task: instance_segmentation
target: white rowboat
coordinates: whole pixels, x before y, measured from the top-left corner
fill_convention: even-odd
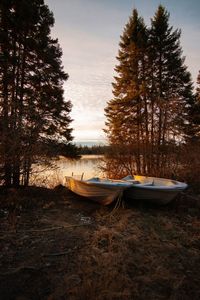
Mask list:
[[[130,174],[129,176],[122,178],[122,180],[129,182],[133,184],[132,187],[124,192],[124,197],[133,200],[137,199],[140,200],[146,200],[159,204],[166,204],[170,202],[176,197],[178,193],[186,189],[187,188],[187,184],[185,183],[169,179],[160,178],[135,175],[133,178]]]
[[[73,192],[77,194],[88,198],[93,201],[97,202],[104,205],[107,205],[111,203],[116,199],[121,196],[124,190],[129,188],[134,184],[131,182],[118,180],[104,179],[96,178],[92,178],[88,180],[78,180],[72,177],[66,177],[66,182],[69,189]]]

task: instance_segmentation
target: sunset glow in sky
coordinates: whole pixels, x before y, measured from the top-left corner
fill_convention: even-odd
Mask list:
[[[69,78],[65,84],[65,98],[72,101],[73,107],[71,116],[74,120],[72,124],[75,141],[102,141],[106,139],[102,129],[105,127],[104,109],[107,101],[112,98],[112,87],[111,82],[113,81],[114,67],[117,62],[115,58],[118,52],[120,37],[131,13],[133,8],[137,8],[138,12],[144,19],[146,24],[150,25],[150,19],[154,14],[159,4],[163,4],[170,13],[170,23],[175,29],[179,27],[182,31],[181,44],[188,68],[192,75],[193,82],[196,82],[197,75],[200,68],[200,20],[199,16],[200,8],[200,0],[170,0],[166,1],[154,0],[47,0],[45,2],[53,12],[55,20],[55,25],[52,31],[52,36],[57,37],[63,51],[63,63],[65,71],[69,74]]]

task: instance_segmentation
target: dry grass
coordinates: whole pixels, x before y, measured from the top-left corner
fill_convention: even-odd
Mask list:
[[[18,234],[12,243],[16,243],[23,254],[23,265],[26,257],[28,264],[37,268],[39,264],[42,270],[29,272],[29,281],[24,282],[25,271],[16,273],[11,285],[19,286],[24,292],[23,297],[31,299],[68,300],[107,300],[146,299],[195,300],[200,299],[200,205],[198,198],[183,194],[174,203],[165,207],[151,206],[145,203],[133,204],[126,203],[126,207],[117,209],[113,211],[113,207],[102,207],[86,201],[79,197],[75,198],[74,194],[58,188],[54,190],[41,190],[43,196],[39,195],[37,190],[25,194],[26,198],[31,195],[41,201],[41,208],[37,214],[35,212],[24,215],[25,220],[21,218],[17,226]],[[33,225],[35,229],[48,226],[57,226],[61,224],[73,225],[89,218],[93,221],[87,226],[75,227],[41,233],[34,233],[29,237],[25,236],[25,241],[29,238],[30,242],[23,246],[24,237],[19,234],[21,227],[25,226],[24,230],[31,229]],[[20,257],[20,253],[13,253],[13,261],[7,261],[19,267],[19,261],[15,261],[15,257]],[[40,256],[45,251],[56,256]],[[45,203],[54,202],[54,206],[46,208]],[[11,275],[7,275],[4,282],[10,282]],[[15,251],[11,244],[8,251]],[[7,245],[12,242],[5,237]],[[28,245],[34,244],[33,249]],[[69,204],[64,206],[63,201]],[[29,282],[33,291],[30,291]]]
[[[30,182],[30,185],[32,185],[40,187],[46,187],[51,189],[60,184],[63,184],[63,174],[59,169],[53,168],[52,169],[48,169],[43,172],[40,172],[32,174]]]
[[[157,299],[193,299],[199,299],[200,295],[199,285],[200,283],[200,277],[199,270],[200,266],[199,221],[197,217],[193,219],[193,226],[187,221],[180,220],[178,216],[171,216],[167,211],[153,211],[149,210],[144,212],[137,208],[130,209],[119,209],[116,215],[107,215],[106,208],[103,215],[103,210],[96,215],[99,225],[94,233],[90,236],[88,245],[83,250],[78,257],[80,265],[79,275],[82,279],[81,284],[72,293],[76,299]]]

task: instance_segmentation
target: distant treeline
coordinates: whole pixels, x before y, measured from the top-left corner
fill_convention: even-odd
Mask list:
[[[86,146],[79,146],[78,149],[78,153],[81,155],[87,155],[85,154],[90,155],[90,154],[97,155],[104,155],[108,150],[109,146],[103,145],[98,145],[88,146],[84,145]]]

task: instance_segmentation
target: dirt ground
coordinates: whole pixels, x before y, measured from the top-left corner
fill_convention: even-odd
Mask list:
[[[144,203],[131,203],[125,202],[125,208],[114,209],[114,205],[107,207],[100,206],[72,193],[65,188],[60,186],[53,190],[41,188],[31,188],[20,190],[1,191],[0,196],[0,300],[10,299],[23,300],[32,299],[36,300],[43,299],[53,300],[62,299],[79,300],[128,299],[171,299],[190,300],[200,299],[200,198],[186,194],[182,194],[168,206],[161,207]]]

